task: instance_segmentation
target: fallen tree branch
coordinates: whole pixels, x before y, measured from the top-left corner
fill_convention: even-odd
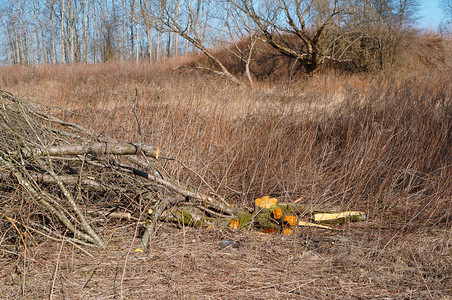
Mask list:
[[[173,190],[179,194],[183,196],[197,200],[202,204],[207,205],[216,210],[229,214],[230,216],[234,216],[237,210],[211,197],[204,194],[198,192],[194,192],[181,187],[178,183],[169,181],[155,176],[148,173],[148,179],[162,185]]]
[[[179,196],[180,197],[165,197],[162,204],[158,206],[156,210],[153,213],[153,219],[146,223],[145,231],[141,240],[140,249],[144,251],[149,249],[152,237],[155,231],[156,225],[162,214],[168,207],[174,206],[181,202],[185,200],[184,198]]]
[[[36,156],[51,156],[74,155],[83,155],[87,154],[96,155],[105,155],[109,154],[114,155],[137,155],[142,153],[147,156],[158,158],[158,149],[148,145],[137,145],[130,143],[108,143],[94,143],[83,145],[75,145],[55,146],[43,148],[34,148],[30,150],[26,149],[22,149],[19,151],[14,151],[7,154],[18,157],[19,153],[25,158]]]
[[[45,207],[65,225],[77,238],[88,241],[100,247],[104,245],[102,241],[92,229],[88,233],[84,233],[76,228],[65,214],[57,209],[56,207],[49,202],[45,194],[39,192],[33,187],[31,183],[24,178],[20,172],[16,171],[12,173],[17,179],[20,184],[27,190],[30,195]]]

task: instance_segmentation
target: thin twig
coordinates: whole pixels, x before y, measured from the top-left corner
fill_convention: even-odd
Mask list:
[[[135,118],[135,120],[137,124],[137,130],[139,139],[139,143],[141,144],[143,140],[143,135],[141,125],[141,123],[138,117],[137,113],[138,97],[138,91],[139,90],[135,89],[135,96],[133,100],[132,101],[132,111]]]
[[[56,263],[54,272],[52,278],[52,282],[49,295],[49,300],[53,299],[53,295],[55,284],[57,273],[58,272],[60,259],[64,243],[65,240],[63,239],[62,238],[60,248],[58,254]]]

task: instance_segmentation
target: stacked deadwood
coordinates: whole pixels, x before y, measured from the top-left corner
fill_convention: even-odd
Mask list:
[[[238,212],[217,195],[206,195],[188,188],[173,180],[161,175],[167,173],[157,167],[158,149],[148,145],[138,145],[130,143],[119,143],[107,138],[103,138],[77,124],[66,122],[26,101],[19,99],[6,91],[0,91],[0,202],[0,225],[3,229],[14,228],[22,238],[24,232],[37,233],[50,238],[59,239],[63,238],[77,244],[101,247],[105,244],[95,224],[96,216],[102,215],[101,210],[115,203],[138,213],[138,220],[147,218],[146,229],[142,239],[142,249],[148,247],[158,219],[193,222],[197,213],[201,216],[234,217]],[[152,215],[143,216],[144,211],[153,211]],[[95,211],[88,206],[96,207]]]

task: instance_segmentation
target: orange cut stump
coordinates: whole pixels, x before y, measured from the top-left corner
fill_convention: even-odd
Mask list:
[[[273,217],[277,220],[279,220],[282,216],[283,214],[281,209],[277,208],[278,209],[273,210]]]
[[[229,224],[229,228],[232,230],[235,230],[239,228],[240,226],[239,220],[238,219],[235,219],[231,220]]]
[[[295,226],[297,222],[297,217],[293,215],[289,215],[284,218],[284,221],[291,226]]]
[[[270,196],[265,196],[261,198],[257,198],[255,201],[255,206],[258,207],[266,209],[270,209],[271,207],[276,205],[277,201],[277,199],[275,198],[270,198]]]
[[[286,229],[285,227],[283,233],[287,235],[291,235],[293,231],[290,227],[286,227]]]

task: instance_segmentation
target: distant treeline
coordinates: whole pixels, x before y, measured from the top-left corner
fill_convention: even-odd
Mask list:
[[[243,63],[244,69],[251,64],[257,41],[263,41],[272,47],[281,55],[291,59],[308,73],[312,73],[325,63],[353,63],[354,67],[360,70],[384,69],[393,64],[402,45],[413,33],[412,26],[416,24],[418,0],[278,0],[272,1],[256,0],[56,0],[13,0],[1,2],[0,7],[3,42],[0,46],[3,58],[7,63],[31,65],[40,64],[104,62],[111,60],[159,60],[165,57],[197,51],[206,54],[218,71],[228,76],[228,72],[221,60],[216,58],[213,49],[226,48]]]

